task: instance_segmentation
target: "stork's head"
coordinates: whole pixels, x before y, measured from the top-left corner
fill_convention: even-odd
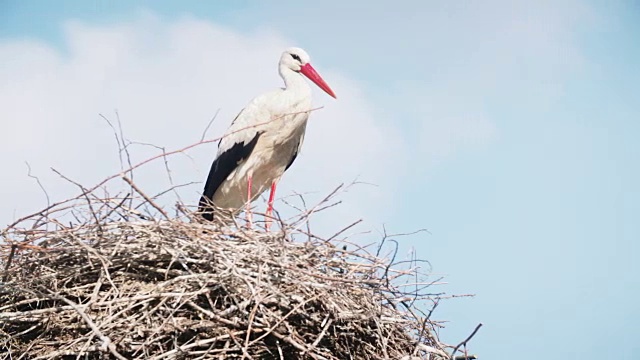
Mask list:
[[[292,47],[284,51],[280,60],[280,65],[291,70],[302,74],[311,80],[319,87],[332,97],[336,98],[335,94],[329,86],[315,70],[310,63],[310,57],[302,48]]]

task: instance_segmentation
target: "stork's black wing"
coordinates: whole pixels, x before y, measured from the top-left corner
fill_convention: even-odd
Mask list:
[[[204,191],[199,203],[199,211],[206,220],[213,221],[213,215],[212,199],[215,193],[221,185],[239,164],[247,158],[252,152],[262,132],[257,132],[253,138],[248,143],[240,142],[234,144],[216,158],[212,164],[204,189]]]
[[[301,149],[303,141],[304,141],[304,133],[303,131],[300,137],[299,138],[297,146],[296,144],[296,149],[291,158],[288,164],[285,169],[285,171],[289,169],[297,157]]]
[[[291,158],[288,164],[285,169],[285,171],[288,170],[288,169],[293,163],[297,157],[298,153],[297,149],[296,151]]]

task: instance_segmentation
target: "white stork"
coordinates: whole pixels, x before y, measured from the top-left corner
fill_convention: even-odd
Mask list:
[[[267,210],[266,227],[268,231],[273,207],[273,202],[277,184],[284,172],[291,166],[302,146],[308,117],[311,109],[311,88],[302,76],[304,75],[332,97],[337,98],[332,90],[311,65],[309,56],[303,49],[292,47],[282,53],[279,63],[279,72],[285,83],[285,87],[266,93],[255,98],[238,114],[219,143],[217,155],[211,167],[199,205],[199,210],[205,219],[214,220],[214,207],[229,209],[234,213],[238,211],[246,204],[248,222],[251,226],[250,203],[270,187],[270,193]]]

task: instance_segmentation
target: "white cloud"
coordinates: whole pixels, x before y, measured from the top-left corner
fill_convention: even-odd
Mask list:
[[[207,137],[220,136],[237,112],[254,96],[281,85],[276,66],[281,51],[292,43],[278,33],[241,35],[212,23],[189,18],[167,23],[147,14],[134,22],[109,26],[93,26],[73,21],[64,25],[67,49],[58,49],[36,41],[5,41],[0,46],[0,98],[4,119],[0,126],[0,152],[4,168],[0,222],[6,224],[16,217],[43,207],[44,197],[33,180],[27,177],[24,162],[28,161],[54,201],[78,193],[76,188],[58,178],[48,167],[54,167],[87,187],[120,170],[117,149],[111,128],[97,114],[104,114],[115,122],[114,110],[119,111],[126,137],[132,140],[175,149],[198,141],[205,126],[216,111],[221,110]],[[315,95],[315,103],[326,107],[312,114],[302,154],[284,178],[279,195],[285,195],[294,189],[300,192],[315,191],[311,198],[319,199],[340,182],[348,182],[360,176],[360,180],[376,183],[379,187],[357,186],[344,197],[347,203],[334,211],[323,221],[339,220],[334,226],[346,225],[350,219],[364,217],[378,224],[392,209],[394,173],[402,173],[402,164],[394,160],[405,156],[397,131],[378,120],[357,83],[334,70],[316,67],[338,94],[337,102],[318,91]],[[171,164],[175,182],[204,181],[216,149],[214,144],[207,144],[189,153],[194,161],[184,156],[173,157]],[[137,180],[150,194],[168,186],[161,163],[138,170]],[[153,148],[137,147],[132,150],[135,163],[158,152]],[[181,190],[185,200],[196,203],[202,184]],[[323,57],[311,51],[312,59]]]
[[[565,96],[567,81],[585,70],[588,65],[579,47],[580,28],[594,21],[594,15],[588,5],[573,0],[553,2],[499,1],[458,3],[447,2],[437,5],[425,2],[423,6],[399,8],[406,13],[396,15],[397,21],[370,36],[377,41],[381,37],[388,37],[387,42],[392,42],[399,34],[412,34],[393,44],[393,51],[386,51],[381,47],[368,46],[366,50],[380,53],[368,55],[378,61],[377,67],[385,66],[390,73],[405,72],[410,74],[394,76],[394,88],[386,94],[385,100],[406,111],[405,117],[419,145],[414,147],[421,150],[426,163],[439,162],[466,152],[480,149],[500,136],[501,121],[522,122],[522,117],[549,107]],[[368,17],[369,21],[378,21],[379,15]],[[387,11],[386,5],[380,5],[377,11]],[[504,114],[510,112],[512,117],[506,120]],[[369,23],[368,28],[378,29]]]

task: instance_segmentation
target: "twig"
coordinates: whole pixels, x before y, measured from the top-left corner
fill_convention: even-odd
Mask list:
[[[328,238],[327,241],[331,241],[332,240],[349,229],[355,226],[363,221],[362,219],[359,219],[347,226],[337,232],[333,235]]]
[[[6,282],[8,278],[9,272],[8,274],[8,270],[10,267],[15,253],[16,247],[17,249],[17,244],[12,244],[11,247],[10,253],[8,257],[7,261],[5,265],[4,271],[4,275],[2,281],[2,282]]]
[[[208,131],[208,130],[213,123],[217,117],[219,113],[220,109],[217,109],[215,113],[205,128],[202,134],[202,136],[200,140],[201,142],[205,140],[206,134]]]
[[[114,207],[105,215],[100,219],[101,221],[104,220],[108,219],[116,210],[121,208],[126,201],[127,201],[131,194],[132,193],[127,193],[122,199],[119,203],[117,203],[115,207]]]
[[[27,176],[31,178],[35,179],[40,188],[43,192],[46,198],[47,202],[47,206],[50,206],[50,198],[47,191],[46,190],[40,180],[37,176],[32,175],[32,171],[31,167],[29,163],[25,161],[26,167],[27,165],[28,171]]]
[[[67,181],[77,186],[83,191],[81,195],[78,198],[81,196],[85,198],[87,202],[87,206],[89,207],[90,212],[94,219],[100,233],[102,233],[102,229],[101,224],[94,209],[93,210],[92,202],[89,197],[88,195],[91,191],[88,191],[80,184],[76,182],[65,176],[54,168],[51,168],[51,170]]]
[[[112,130],[114,136],[118,146],[118,150],[120,165],[121,170],[125,169],[124,168],[124,165],[122,157],[122,150],[125,144],[121,143],[121,142],[120,138],[116,129],[109,119],[104,115],[103,114],[99,114],[100,117],[107,122],[107,123]]]
[[[480,323],[479,323],[470,335],[463,341],[456,346],[453,350],[451,354],[451,358],[453,359],[458,349],[462,346],[466,346],[467,342],[470,341],[477,332],[482,326],[484,324]]]
[[[122,176],[123,180],[128,183],[131,187],[133,189],[139,194],[151,205],[163,215],[166,219],[170,219],[169,215],[159,206],[140,189],[127,177],[126,176]]]
[[[312,344],[310,350],[313,350],[320,342],[324,337],[325,336],[328,329],[331,325],[333,322],[332,318],[331,320],[330,318],[326,323],[321,332],[316,339]]]

